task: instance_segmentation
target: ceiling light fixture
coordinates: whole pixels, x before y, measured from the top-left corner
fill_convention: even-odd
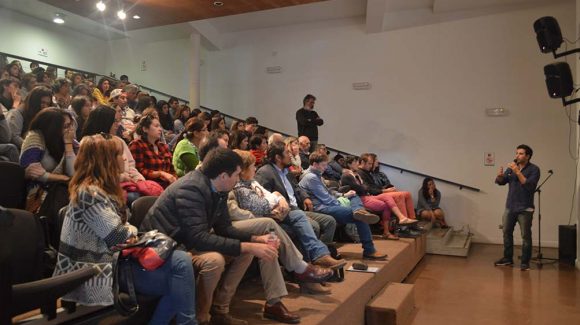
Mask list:
[[[134,15],[132,18],[136,20],[140,19],[141,17],[138,15]]]
[[[57,24],[64,24],[65,22],[64,17],[65,17],[64,15],[60,13],[56,13],[53,19],[53,22]]]
[[[104,2],[102,1],[100,1],[96,3],[96,8],[100,11],[102,12],[106,10],[106,6]]]
[[[126,14],[124,10],[119,10],[117,13],[117,17],[122,20],[126,19]]]
[[[213,4],[214,6],[219,7],[223,6],[225,4],[221,1],[214,1]]]

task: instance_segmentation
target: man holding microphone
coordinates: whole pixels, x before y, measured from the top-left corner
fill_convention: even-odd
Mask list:
[[[503,219],[504,256],[499,260],[495,262],[495,266],[513,266],[513,233],[516,223],[519,223],[523,240],[521,262],[521,271],[529,271],[532,248],[532,238],[531,229],[534,210],[534,195],[540,176],[540,169],[530,161],[534,151],[528,146],[523,144],[517,147],[516,154],[514,161],[509,163],[506,170],[501,167],[496,178],[495,183],[502,186],[509,183],[509,189]]]

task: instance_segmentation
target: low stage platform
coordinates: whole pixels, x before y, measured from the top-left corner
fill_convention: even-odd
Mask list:
[[[398,241],[381,240],[375,239],[375,245],[378,251],[387,253],[389,257],[388,261],[378,262],[365,261],[370,266],[375,266],[379,268],[378,273],[366,273],[345,271],[345,281],[338,283],[331,283],[332,295],[313,295],[301,294],[298,286],[291,283],[287,284],[289,295],[283,300],[288,309],[299,314],[302,318],[301,324],[308,325],[337,325],[344,324],[361,325],[365,324],[365,308],[375,296],[380,295],[387,284],[391,282],[402,282],[424,256],[426,251],[426,236],[423,235],[415,239],[408,239],[402,238]],[[265,303],[263,289],[259,277],[242,283],[231,306],[231,312],[235,317],[245,319],[251,324],[276,324],[276,322],[262,318],[262,308]],[[360,244],[344,244],[338,250],[349,262],[345,270],[354,262],[360,261],[362,256],[362,249]],[[403,306],[402,309],[409,310],[408,306]]]

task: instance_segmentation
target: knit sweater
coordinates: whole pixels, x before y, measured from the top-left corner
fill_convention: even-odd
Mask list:
[[[116,204],[96,186],[90,186],[79,191],[76,203],[71,201],[67,207],[61,234],[57,264],[54,272],[54,276],[65,274],[84,267],[95,267],[99,270],[98,274],[64,296],[62,300],[73,301],[85,305],[113,305],[112,287],[113,281],[112,267],[113,255],[110,248],[126,241],[133,233],[129,226],[123,224]]]

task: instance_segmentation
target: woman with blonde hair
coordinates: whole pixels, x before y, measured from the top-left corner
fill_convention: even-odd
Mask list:
[[[128,224],[122,189],[120,188],[119,176],[124,168],[122,139],[103,133],[98,135],[85,136],[81,142],[79,153],[75,164],[76,172],[69,184],[70,202],[66,209],[60,240],[57,266],[54,272],[55,276],[65,274],[82,267],[96,267],[100,272],[71,292],[62,297],[63,300],[91,306],[113,304],[113,276],[111,270],[113,259],[112,248],[135,240],[136,228]],[[162,266],[152,271],[146,271],[136,262],[132,261],[130,266],[136,291],[142,294],[161,297],[149,324],[167,324],[175,317],[178,324],[196,324],[194,294],[195,289],[193,269],[190,258],[185,252],[175,250]]]

